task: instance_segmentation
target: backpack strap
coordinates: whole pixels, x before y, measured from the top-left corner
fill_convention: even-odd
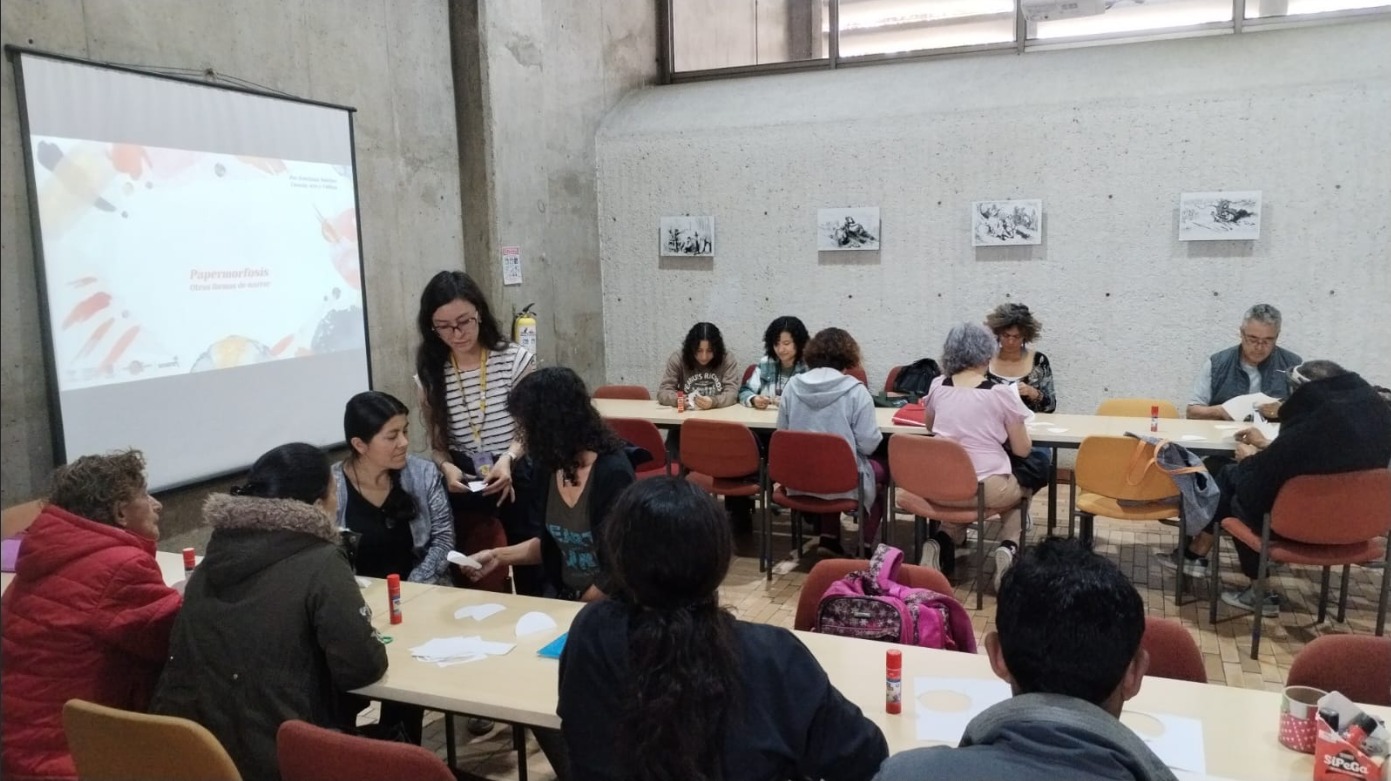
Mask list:
[[[1161,449],[1173,445],[1173,443],[1167,440],[1163,440],[1155,449],[1155,457],[1150,461],[1160,470],[1172,476],[1204,472],[1208,472],[1207,468],[1201,464],[1193,466],[1181,467],[1170,469],[1157,461],[1157,457]]]
[[[876,586],[880,593],[887,591],[898,585],[897,578],[902,560],[903,553],[900,549],[880,543],[876,548],[870,562],[869,571],[869,580]]]

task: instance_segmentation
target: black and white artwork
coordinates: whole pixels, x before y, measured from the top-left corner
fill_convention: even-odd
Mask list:
[[[1261,223],[1261,191],[1233,191],[1227,192],[1181,193],[1179,209],[1179,241],[1212,240],[1254,240],[1259,238]]]
[[[839,208],[819,209],[817,215],[817,251],[866,250],[880,250],[880,211],[878,207],[847,207]]]
[[[1028,200],[980,201],[972,203],[972,228],[973,246],[1038,245],[1042,240],[1042,200]]]
[[[660,222],[660,256],[714,256],[715,249],[714,216],[681,216],[679,217],[661,217]]]

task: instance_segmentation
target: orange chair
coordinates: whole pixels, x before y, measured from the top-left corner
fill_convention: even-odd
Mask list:
[[[9,539],[27,530],[37,518],[46,504],[45,500],[33,500],[6,508],[0,514],[0,539]]]
[[[681,427],[679,458],[681,473],[689,480],[717,496],[755,497],[762,501],[762,550],[759,567],[771,566],[770,533],[766,496],[766,475],[756,439],[748,427],[735,423],[694,418],[685,422]]]
[[[1016,508],[1024,509],[1026,501],[995,507],[985,506],[984,486],[976,477],[975,469],[962,446],[941,436],[894,435],[889,442],[889,469],[897,485],[896,495],[897,506],[915,517],[915,557],[920,556],[928,518],[944,523],[977,524],[976,576],[977,610],[983,607],[985,546],[985,520]],[[973,498],[977,501],[974,508],[943,506],[940,503],[967,501]]]
[[[845,370],[843,373],[847,375],[852,376],[859,380],[862,384],[868,387],[868,379],[865,370],[860,366],[856,366]]]
[[[67,742],[79,776],[84,781],[240,781],[241,775],[229,755],[214,735],[198,723],[182,718],[125,711],[73,698],[63,706],[62,719]]]
[[[895,383],[898,376],[905,367],[901,364],[890,368],[884,384],[883,392],[888,393],[893,392]]]
[[[815,627],[817,610],[821,598],[832,583],[852,572],[868,570],[869,563],[862,559],[826,559],[817,563],[808,574],[800,589],[794,621],[794,629],[806,631]],[[953,592],[950,584],[943,574],[933,569],[903,563],[899,569],[897,581],[911,588],[925,588],[950,596]]]
[[[1391,469],[1380,468],[1347,473],[1295,476],[1282,485],[1259,533],[1237,518],[1224,518],[1215,530],[1213,551],[1209,558],[1213,566],[1210,620],[1216,622],[1219,548],[1223,531],[1259,554],[1258,575],[1253,584],[1255,605],[1263,606],[1269,562],[1322,567],[1322,576],[1317,621],[1325,620],[1331,566],[1342,565],[1342,572],[1337,621],[1345,620],[1350,565],[1382,561],[1383,565],[1375,635],[1384,634],[1388,595],[1387,571],[1391,568],[1391,548],[1380,539],[1391,530]],[[1254,610],[1251,659],[1258,659],[1262,610]]]
[[[290,720],[281,724],[277,734],[277,749],[278,763],[283,781],[354,781],[367,778],[383,781],[454,781],[455,777],[447,765],[430,750],[412,744],[355,736],[323,728],[298,720]]]
[[[675,464],[668,459],[665,442],[656,426],[648,420],[628,418],[608,418],[605,422],[623,439],[635,446],[646,450],[652,455],[653,460],[641,466],[635,473],[639,480],[660,475],[670,476],[675,471],[679,471],[679,464]]]
[[[1168,419],[1176,419],[1180,417],[1178,409],[1172,402],[1160,399],[1142,398],[1117,398],[1104,400],[1097,408],[1094,414],[1098,416],[1119,417],[1136,417],[1149,418],[1152,408],[1158,407],[1158,417]]]
[[[800,551],[801,524],[798,513],[828,514],[851,513],[859,519],[860,527],[857,536],[857,553],[863,549],[867,513],[855,455],[847,441],[836,434],[778,430],[773,432],[769,445],[768,470],[770,485],[776,486],[770,499],[773,503],[793,511],[792,526],[796,547]],[[788,495],[789,490],[798,492],[828,494],[854,492],[855,498],[825,499],[802,495]],[[771,566],[771,532],[767,544]]]
[[[1145,630],[1142,640],[1142,646],[1149,654],[1150,663],[1147,675],[1157,677],[1201,683],[1208,683],[1201,652],[1192,636],[1178,620],[1147,616],[1145,620]]]
[[[1348,635],[1325,635],[1315,639],[1296,654],[1287,677],[1286,686],[1301,685],[1310,686],[1327,691],[1338,691],[1355,702],[1383,706],[1391,706],[1391,638]]]
[[[650,400],[652,396],[646,387],[637,385],[605,385],[597,388],[593,391],[592,398],[601,399]]]

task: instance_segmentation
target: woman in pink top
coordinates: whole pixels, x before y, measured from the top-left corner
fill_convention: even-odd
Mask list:
[[[967,451],[978,477],[984,484],[986,506],[995,507],[1020,501],[1025,493],[1013,475],[1009,452],[1021,457],[1029,454],[1032,443],[1025,424],[1030,414],[1014,387],[988,378],[991,359],[996,355],[997,343],[991,332],[981,324],[965,323],[953,327],[944,343],[942,361],[944,375],[934,380],[926,400],[925,423],[934,433],[959,443]],[[938,531],[925,544],[922,565],[940,569],[949,574],[954,564],[956,547],[965,539],[966,525],[951,524],[948,531]],[[997,591],[1002,577],[1012,562],[1020,541],[1023,516],[1018,508],[1002,514],[1002,529],[995,555],[994,585]],[[975,499],[958,504],[975,507]]]

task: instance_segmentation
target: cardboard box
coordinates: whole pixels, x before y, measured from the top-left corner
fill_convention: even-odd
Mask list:
[[[1387,757],[1384,752],[1374,756],[1367,753],[1363,747],[1352,746],[1349,740],[1330,727],[1320,715],[1315,748],[1314,781],[1383,781]],[[1319,709],[1330,708],[1338,713],[1340,726],[1345,727],[1364,713],[1357,705],[1340,693],[1332,692],[1319,700]],[[1387,747],[1390,734],[1384,724],[1380,724],[1369,736],[1371,742],[1379,741],[1380,746]]]

